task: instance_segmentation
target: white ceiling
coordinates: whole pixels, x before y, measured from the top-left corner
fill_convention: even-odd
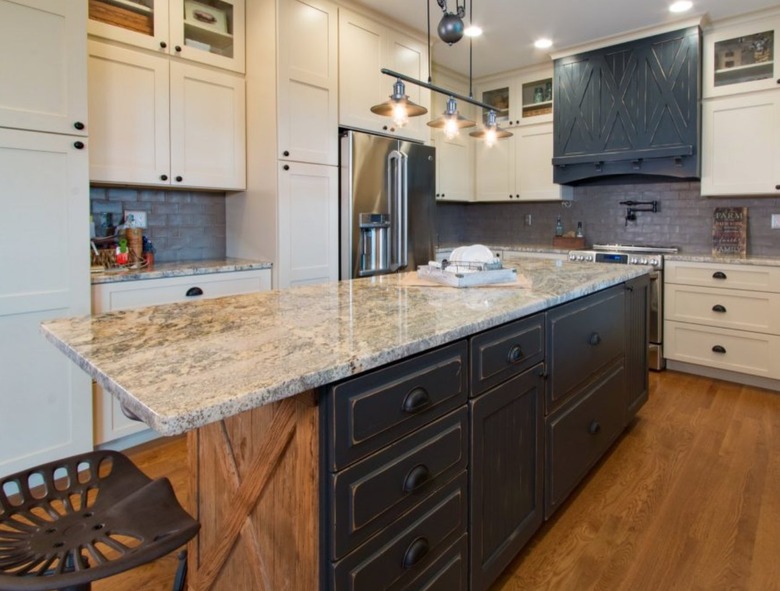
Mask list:
[[[465,24],[469,24],[469,13],[473,8],[473,22],[483,27],[483,37],[474,40],[473,53],[473,78],[549,61],[549,54],[563,49],[625,32],[704,15],[713,21],[774,6],[780,6],[777,0],[694,0],[693,9],[682,16],[669,14],[668,7],[672,0],[472,0],[467,0]],[[430,3],[431,18],[432,56],[433,62],[463,74],[468,75],[468,39],[464,38],[456,44],[449,46],[438,39],[436,28],[443,13],[435,0],[352,0],[356,4],[366,6],[426,35],[427,31],[427,15],[426,2]],[[544,36],[551,38],[555,45],[550,50],[538,50],[533,47],[534,39]],[[455,0],[447,0],[448,12],[456,11]]]

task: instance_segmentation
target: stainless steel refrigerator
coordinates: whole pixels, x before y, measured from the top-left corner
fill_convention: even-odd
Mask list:
[[[344,130],[341,135],[340,150],[340,278],[345,279],[412,270],[434,258],[435,172],[435,149],[422,144],[353,131]]]

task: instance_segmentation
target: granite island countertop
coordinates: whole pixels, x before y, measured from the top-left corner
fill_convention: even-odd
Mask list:
[[[404,275],[391,275],[123,311],[91,317],[57,319],[41,325],[44,335],[144,422],[163,435],[173,435],[318,387],[453,341],[645,274],[647,269],[637,266],[574,263],[522,257],[504,262],[532,283],[530,287],[491,287],[465,288],[405,286]]]

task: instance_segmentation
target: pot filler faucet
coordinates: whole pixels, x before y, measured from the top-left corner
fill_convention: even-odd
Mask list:
[[[629,221],[636,221],[636,213],[643,211],[657,213],[658,209],[658,201],[630,201],[623,201],[618,204],[627,206],[627,210],[625,218],[625,225],[627,226]]]

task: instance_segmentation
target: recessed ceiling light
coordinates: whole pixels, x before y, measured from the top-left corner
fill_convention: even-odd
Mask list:
[[[547,38],[539,38],[534,42],[534,46],[539,49],[547,49],[552,47],[553,43],[551,39]]]
[[[691,9],[693,5],[692,1],[688,0],[678,0],[670,5],[669,8],[670,12],[677,13],[685,12]]]
[[[464,31],[464,35],[471,37],[477,37],[481,36],[483,32],[482,28],[477,25],[471,25],[466,27]]]

